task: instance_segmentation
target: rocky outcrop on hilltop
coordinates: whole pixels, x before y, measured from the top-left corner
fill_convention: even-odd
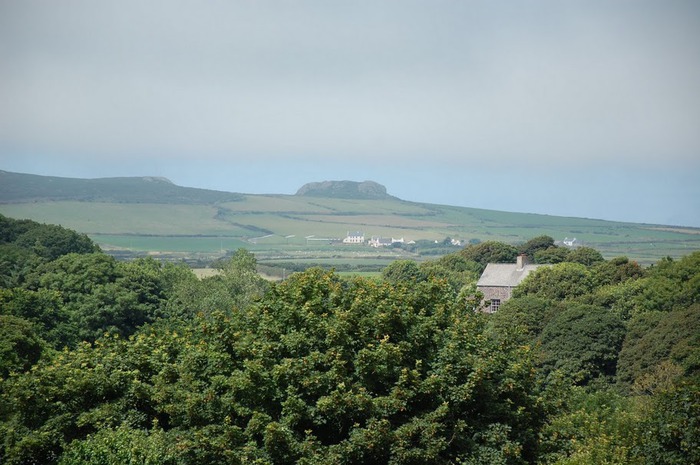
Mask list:
[[[295,195],[304,196],[355,199],[388,199],[393,197],[387,194],[386,187],[378,183],[371,181],[358,182],[352,181],[325,181],[308,183],[301,187]]]

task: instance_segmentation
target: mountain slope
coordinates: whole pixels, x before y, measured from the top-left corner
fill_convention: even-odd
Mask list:
[[[158,177],[124,177],[84,179],[44,176],[0,171],[0,203],[18,203],[44,201],[74,201],[97,202],[174,204],[208,204],[241,200],[243,197],[239,194],[210,190],[177,186],[167,179]]]
[[[344,256],[364,257],[371,252],[386,255],[390,250],[376,250],[366,246],[348,246],[341,243],[348,231],[362,231],[366,237],[403,238],[407,241],[442,242],[448,238],[466,242],[494,240],[517,244],[540,235],[548,235],[558,241],[576,238],[578,243],[596,248],[608,258],[624,255],[648,264],[666,256],[680,257],[700,248],[700,228],[683,228],[535,214],[506,212],[404,201],[385,194],[383,186],[373,192],[382,198],[347,198],[360,192],[360,183],[327,182],[311,184],[298,195],[263,195],[237,194],[180,187],[160,178],[108,178],[93,180],[69,179],[0,172],[0,213],[12,218],[28,218],[36,221],[61,225],[89,235],[106,250],[125,250],[135,252],[219,253],[241,247],[276,256],[318,254],[320,249],[331,257]]]
[[[359,199],[389,199],[394,197],[388,195],[385,186],[372,181],[357,182],[351,181],[324,181],[308,183],[303,186],[297,191],[296,195],[301,196],[306,196],[330,198]]]

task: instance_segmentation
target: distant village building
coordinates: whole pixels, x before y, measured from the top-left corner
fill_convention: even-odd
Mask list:
[[[377,236],[373,236],[368,242],[369,245],[376,248],[381,247],[391,246],[395,243],[404,243],[404,238],[385,238]]]
[[[369,240],[368,244],[373,247],[377,248],[380,247],[389,246],[392,244],[392,240],[389,238],[385,238],[374,236]]]
[[[530,264],[525,255],[519,255],[517,259],[516,263],[503,264],[499,263],[488,263],[485,269],[477,283],[477,289],[483,293],[485,302],[490,302],[489,306],[485,311],[491,313],[497,311],[501,304],[511,298],[513,289],[528,275],[541,266],[550,266]]]
[[[579,245],[579,241],[576,238],[570,239],[568,237],[563,240],[563,244],[566,246],[570,247],[574,247]]]
[[[344,238],[342,242],[346,244],[364,244],[365,240],[364,233],[362,232],[351,232],[353,233],[348,232],[346,238]]]

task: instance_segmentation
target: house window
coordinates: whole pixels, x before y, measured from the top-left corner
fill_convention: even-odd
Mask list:
[[[492,313],[497,311],[499,309],[501,302],[501,300],[499,299],[491,299],[491,303],[490,310]]]

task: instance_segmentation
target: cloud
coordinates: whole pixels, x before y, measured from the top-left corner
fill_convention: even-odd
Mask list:
[[[3,4],[0,13],[0,151],[7,153],[55,153],[136,161],[148,156],[179,160],[195,156],[221,160],[343,159],[438,160],[448,163],[478,163],[538,165],[618,162],[634,164],[663,160],[685,165],[698,158],[700,117],[700,13],[693,2],[545,2],[517,4],[511,2],[391,1],[367,2],[273,2],[56,2],[32,0]]]

